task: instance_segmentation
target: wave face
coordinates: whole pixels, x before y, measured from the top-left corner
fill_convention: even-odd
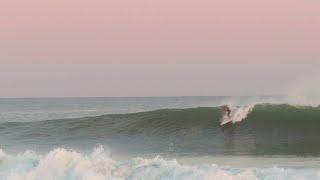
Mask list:
[[[57,179],[74,180],[82,179],[85,180],[95,180],[114,179],[119,180],[126,179],[130,180],[147,179],[153,180],[160,179],[182,179],[186,180],[190,179],[207,179],[218,180],[222,179],[239,180],[275,179],[279,180],[286,179],[319,179],[319,168],[282,168],[278,167],[266,168],[238,168],[222,167],[214,164],[202,165],[181,165],[175,160],[166,160],[159,157],[150,159],[140,158],[131,159],[123,161],[118,161],[114,160],[101,148],[95,149],[93,153],[89,154],[80,153],[70,150],[59,148],[51,151],[43,156],[30,151],[17,155],[9,155],[0,150],[0,179],[15,180]]]
[[[0,139],[3,143],[3,146],[10,146],[13,142],[17,146],[21,144],[28,144],[32,148],[43,146],[69,146],[74,147],[76,146],[91,147],[97,144],[106,144],[111,145],[118,151],[130,151],[131,153],[182,154],[207,155],[221,154],[228,155],[320,155],[320,146],[319,142],[320,134],[320,108],[307,106],[294,106],[286,104],[277,105],[275,104],[260,104],[256,105],[243,107],[231,107],[232,112],[231,116],[232,122],[221,127],[220,122],[226,118],[220,107],[205,107],[182,109],[164,109],[153,111],[137,113],[113,115],[106,115],[93,117],[34,122],[9,122],[0,124]],[[23,150],[27,147],[21,147]]]

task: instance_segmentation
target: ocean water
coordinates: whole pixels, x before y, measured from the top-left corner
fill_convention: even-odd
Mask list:
[[[88,180],[113,179],[290,179],[320,179],[320,108],[317,104],[299,103],[291,98],[280,96],[264,96],[262,97],[146,97],[98,98],[46,98],[0,99],[0,179],[28,179],[32,180],[49,179],[84,179]],[[228,105],[232,111],[230,117],[220,110],[222,105]],[[231,122],[221,126],[222,121]]]

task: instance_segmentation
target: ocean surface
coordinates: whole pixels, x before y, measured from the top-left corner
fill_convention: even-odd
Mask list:
[[[18,180],[67,179],[75,180],[134,179],[250,179],[320,179],[320,107],[315,103],[307,103],[283,96],[273,96],[247,97],[129,97],[107,98],[0,98],[0,179]],[[227,104],[231,110],[231,116],[226,115],[220,108]],[[222,126],[223,121],[231,121]]]

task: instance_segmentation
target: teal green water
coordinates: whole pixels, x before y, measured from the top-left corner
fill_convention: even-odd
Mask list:
[[[320,108],[316,107],[302,106],[298,107],[290,105],[284,104],[277,105],[273,104],[258,104],[249,112],[247,117],[240,122],[232,123],[222,126],[220,124],[223,114],[220,107],[206,107],[179,109],[163,109],[152,111],[125,114],[107,115],[92,117],[31,122],[8,122],[0,124],[2,142],[8,142],[1,145],[9,147],[15,145],[27,144],[25,148],[30,148],[34,147],[41,148],[56,146],[64,146],[73,148],[86,149],[86,147],[93,147],[98,144],[109,145],[117,152],[139,154],[143,154],[198,155],[287,155],[312,156],[320,154],[320,144],[318,143],[320,136]]]

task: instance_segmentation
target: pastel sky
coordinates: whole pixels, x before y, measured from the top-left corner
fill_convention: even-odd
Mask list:
[[[105,96],[152,96],[217,95],[258,95],[286,93],[288,87],[300,79],[320,69],[320,0],[314,0],[27,0],[2,0],[0,7],[0,97]]]

